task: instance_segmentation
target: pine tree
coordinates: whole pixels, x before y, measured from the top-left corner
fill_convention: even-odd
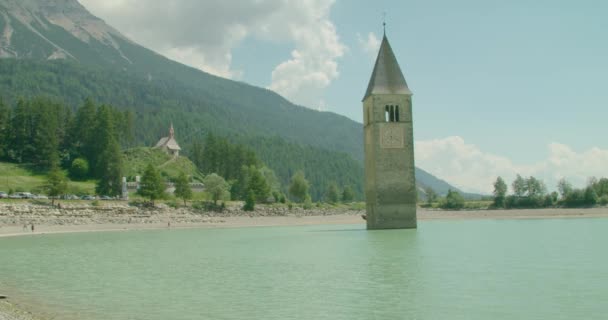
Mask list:
[[[161,176],[158,170],[151,164],[149,164],[146,169],[141,179],[140,187],[138,191],[138,194],[144,197],[149,198],[154,207],[154,201],[163,198],[165,193],[166,185]]]
[[[354,192],[351,186],[350,185],[346,185],[348,186],[345,186],[342,195],[342,202],[345,203],[349,203],[353,201],[354,199]]]
[[[72,153],[72,158],[83,156],[88,160],[90,165],[94,165],[93,161],[95,157],[95,152],[94,147],[96,142],[95,135],[95,130],[97,125],[96,120],[96,116],[97,108],[91,99],[86,99],[83,105],[77,111],[72,125],[69,129],[70,153]]]
[[[270,188],[267,183],[265,178],[258,169],[254,166],[250,166],[248,170],[248,176],[249,176],[247,184],[247,194],[253,192],[256,202],[266,202],[270,195]]]
[[[243,208],[244,211],[254,211],[255,209],[255,197],[254,192],[250,190],[246,198]]]
[[[190,157],[192,161],[201,172],[203,172],[205,164],[204,161],[204,150],[203,145],[198,139],[193,141],[191,155]]]
[[[193,193],[191,187],[189,183],[188,178],[184,172],[181,172],[175,182],[175,189],[174,193],[176,197],[183,199],[184,203],[184,206],[187,206],[187,200],[188,200],[192,199]]]
[[[8,149],[9,157],[14,161],[21,163],[29,161],[29,156],[33,147],[31,146],[32,128],[31,112],[29,104],[21,98],[17,103],[10,121],[9,148]]]
[[[93,144],[90,146],[85,144],[85,150],[90,150],[89,164],[93,170],[93,176],[99,179],[101,179],[103,175],[107,173],[108,169],[107,167],[109,158],[103,159],[101,158],[105,156],[110,158],[112,151],[106,151],[117,147],[114,144],[118,145],[115,129],[112,116],[112,110],[107,106],[102,106],[97,110],[96,117],[96,124],[94,129],[95,139],[87,142],[89,144]]]
[[[207,135],[204,148],[204,153],[202,171],[205,174],[215,173],[219,172],[218,159],[219,161],[219,152],[215,136],[211,133]]]
[[[33,128],[32,145],[36,152],[32,153],[30,160],[37,168],[45,170],[51,168],[59,163],[59,134],[58,111],[60,107],[52,104],[48,101],[38,99],[33,102],[32,108],[33,116]]]
[[[122,193],[123,157],[118,143],[112,136],[105,149],[99,157],[97,162],[99,178],[96,188],[96,193],[102,195],[117,196]]]

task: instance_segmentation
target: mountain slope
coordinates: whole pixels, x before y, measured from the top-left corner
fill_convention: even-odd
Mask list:
[[[42,61],[61,59],[90,66],[101,67],[109,71],[126,71],[135,77],[151,82],[157,80],[169,82],[186,90],[196,91],[196,97],[188,102],[193,110],[208,107],[231,109],[227,112],[243,114],[243,120],[257,122],[255,125],[270,134],[279,135],[295,142],[315,145],[332,150],[345,151],[361,161],[362,151],[360,125],[344,117],[331,113],[321,113],[294,105],[274,92],[214,76],[170,60],[132,42],[94,16],[90,14],[75,0],[28,0],[24,3],[20,0],[0,0],[0,25],[4,24],[4,34],[12,34],[6,38],[11,41],[2,41],[2,56],[32,59]],[[250,115],[254,113],[257,115],[253,120]]]
[[[328,112],[320,112],[295,105],[273,92],[243,83],[217,77],[170,60],[131,41],[88,11],[75,0],[0,0],[0,57],[9,58],[0,60],[0,86],[5,100],[13,101],[21,96],[44,95],[58,98],[73,106],[80,105],[85,98],[91,97],[99,102],[137,110],[136,136],[139,143],[151,144],[165,131],[168,121],[174,121],[183,139],[182,144],[187,145],[190,139],[206,132],[217,132],[224,135],[256,137],[280,137],[290,143],[306,145],[334,152],[350,154],[361,165],[363,156],[362,125],[342,116]],[[418,181],[423,184],[432,183],[422,170],[417,170]],[[279,156],[269,162],[279,162]]]

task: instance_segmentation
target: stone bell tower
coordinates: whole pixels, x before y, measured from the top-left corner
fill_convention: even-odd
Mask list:
[[[384,35],[372,75],[367,90],[363,99],[365,156],[365,175],[366,217],[368,229],[389,229],[412,228],[417,228],[416,206],[417,194],[415,176],[412,109],[412,93],[409,89],[386,35]]]

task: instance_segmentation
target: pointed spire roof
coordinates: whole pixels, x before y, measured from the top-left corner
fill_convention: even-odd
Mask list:
[[[412,93],[409,89],[385,33],[383,38],[375,65],[366,93],[363,99],[364,100],[372,94],[403,94],[412,95]]]

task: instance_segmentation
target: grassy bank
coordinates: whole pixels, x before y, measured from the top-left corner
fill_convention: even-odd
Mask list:
[[[15,192],[22,192],[43,193],[42,190],[46,182],[46,177],[45,173],[35,171],[24,165],[10,163],[0,162],[0,191],[8,192],[11,190]],[[95,181],[86,181],[82,182],[70,181],[68,187],[68,193],[81,194],[90,194],[94,193],[95,187]]]

